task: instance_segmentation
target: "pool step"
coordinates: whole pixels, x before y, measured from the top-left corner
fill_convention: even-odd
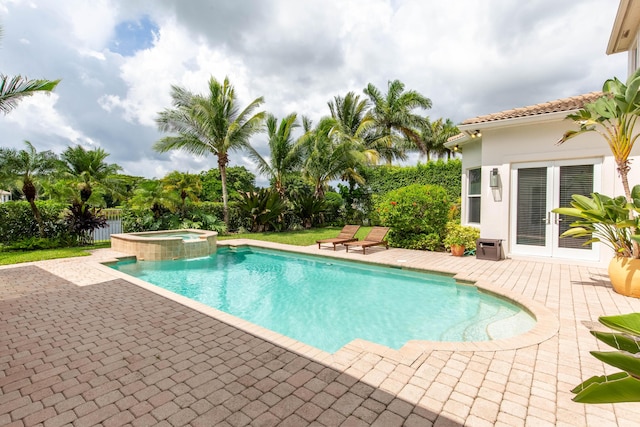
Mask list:
[[[487,326],[487,333],[491,339],[502,339],[511,337],[525,332],[529,330],[534,326],[535,322],[527,312],[523,311],[518,311],[517,313],[511,316],[494,321]]]
[[[490,318],[494,316],[496,312],[496,308],[485,304],[480,304],[478,314],[473,319],[469,319],[462,321],[450,328],[441,335],[441,341],[475,341],[479,339],[486,340],[486,333],[484,330],[486,324],[482,319]],[[478,336],[479,333],[481,338],[472,338]]]

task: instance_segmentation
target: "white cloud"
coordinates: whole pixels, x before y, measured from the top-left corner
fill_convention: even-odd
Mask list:
[[[78,129],[74,128],[56,108],[56,104],[60,96],[54,93],[49,95],[37,94],[23,99],[13,111],[4,118],[9,122],[16,124],[19,128],[29,132],[45,145],[47,145],[47,140],[54,136],[58,137],[70,144],[79,144],[84,146],[95,147],[99,145],[98,143]],[[53,149],[56,151],[62,151],[62,147],[58,146],[47,146],[47,149]]]
[[[312,0],[248,0],[240,2],[197,0],[178,2],[166,0],[97,0],[89,3],[83,0],[6,0],[0,3],[0,17],[4,31],[0,54],[4,73],[63,78],[53,97],[33,97],[0,121],[3,145],[20,146],[22,139],[42,139],[58,146],[71,143],[98,144],[113,155],[108,160],[120,163],[127,173],[158,177],[174,169],[195,171],[216,166],[215,158],[196,158],[185,153],[155,154],[151,145],[162,136],[154,125],[158,111],[171,106],[170,85],[179,85],[202,94],[211,75],[219,79],[229,76],[242,106],[260,96],[265,96],[264,108],[280,117],[293,111],[316,120],[329,113],[326,102],[351,90],[359,94],[370,81],[383,91],[388,80],[398,79],[432,99],[434,105],[428,115],[461,121],[474,116],[600,89],[603,81],[614,75],[625,78],[626,55],[604,55],[618,0],[514,2],[510,0],[459,0],[452,2],[433,0]],[[117,24],[146,15],[159,27],[153,46],[126,57],[108,50]],[[232,163],[255,168],[242,153],[232,153]],[[268,154],[264,134],[251,141],[262,154]]]

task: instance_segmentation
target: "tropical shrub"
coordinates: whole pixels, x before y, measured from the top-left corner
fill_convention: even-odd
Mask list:
[[[443,187],[435,185],[425,185],[416,184],[391,191],[379,198],[376,203],[376,210],[381,224],[391,227],[388,237],[389,242],[391,246],[412,249],[422,249],[435,250],[441,248],[450,205],[446,191]]]
[[[203,229],[221,232],[226,231],[226,227],[221,220],[222,203],[218,203],[220,206],[218,210],[220,217],[215,213],[216,209],[211,209],[210,203],[187,204],[185,211],[178,214],[164,208],[157,207],[156,209],[148,210],[124,208],[122,212],[123,232],[135,232],[190,228],[199,229]],[[237,210],[231,212],[237,212]]]
[[[621,315],[599,317],[598,322],[617,332],[592,330],[591,333],[599,340],[616,349],[618,351],[594,351],[590,352],[595,358],[623,371],[609,375],[591,377],[576,387],[571,391],[576,395],[572,400],[582,403],[605,403],[640,402],[640,345],[640,312]]]
[[[325,193],[324,203],[326,204],[326,208],[324,212],[324,223],[345,223],[346,219],[343,216],[345,207],[344,206],[344,201],[341,195],[335,192],[330,191]]]
[[[39,235],[38,225],[34,217],[30,204],[26,201],[13,201],[0,204],[0,243],[7,244],[27,239]],[[43,221],[45,238],[50,239],[56,239],[69,235],[68,230],[63,218],[66,205],[50,201],[35,201]]]
[[[302,221],[304,228],[308,229],[312,227],[312,225],[322,222],[323,213],[327,210],[327,204],[325,200],[316,198],[312,193],[303,193],[301,194],[297,194],[291,197],[292,212]]]
[[[277,192],[270,189],[262,188],[255,192],[248,192],[242,195],[242,199],[239,205],[240,209],[246,213],[249,217],[251,222],[250,231],[257,232],[269,231],[270,229],[281,230],[283,223],[282,215],[286,210],[286,205]]]
[[[100,214],[100,209],[92,208],[86,204],[77,202],[73,202],[65,215],[65,220],[70,233],[76,238],[79,245],[89,245],[93,243],[93,231],[108,226],[106,218]]]

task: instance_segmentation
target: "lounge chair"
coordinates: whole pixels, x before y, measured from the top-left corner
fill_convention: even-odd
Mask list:
[[[337,238],[332,238],[317,240],[316,243],[318,243],[318,249],[320,249],[322,244],[333,244],[333,250],[335,251],[337,245],[342,244],[349,242],[357,241],[358,239],[354,237],[361,226],[355,225],[345,225],[339,234]]]
[[[366,252],[366,248],[373,246],[384,246],[387,250],[389,247],[388,242],[384,239],[386,235],[390,229],[389,227],[373,227],[365,238],[361,241],[350,242],[344,243],[347,252],[349,251],[349,247],[357,246],[362,247],[363,253],[364,255]]]

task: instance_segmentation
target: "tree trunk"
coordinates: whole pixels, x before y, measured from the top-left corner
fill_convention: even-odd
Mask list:
[[[628,173],[630,169],[628,160],[618,164],[618,172],[620,176],[622,182],[625,195],[626,198],[629,203],[633,203],[633,199],[632,199],[628,181]],[[632,240],[632,258],[640,258],[640,245],[634,240]],[[630,227],[630,231],[632,235],[636,235],[636,227]],[[633,211],[630,211],[629,215],[632,220],[634,219],[634,215]]]
[[[44,224],[39,211],[35,203],[37,191],[35,186],[31,180],[25,177],[23,182],[22,191],[26,199],[29,203],[33,214],[38,226],[39,232],[40,237],[45,238],[44,228]]]
[[[226,168],[228,161],[228,157],[226,153],[218,153],[218,163],[221,179],[222,188],[223,208],[223,220],[226,226],[227,230],[229,229],[229,219],[228,202],[227,179],[226,172]]]
[[[39,211],[36,205],[34,200],[29,200],[29,203],[31,207],[33,213],[38,225],[40,237],[44,238],[45,236],[44,228],[44,224]]]

